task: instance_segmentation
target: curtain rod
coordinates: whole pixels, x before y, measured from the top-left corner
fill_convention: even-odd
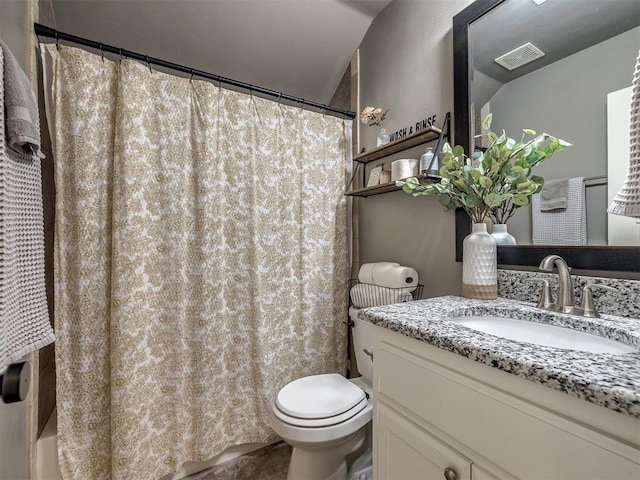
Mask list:
[[[61,40],[115,54],[155,65],[189,74],[195,76],[238,87],[251,91],[278,98],[278,100],[286,100],[299,103],[301,108],[305,105],[319,109],[323,112],[333,112],[352,119],[356,116],[355,112],[340,109],[286,94],[259,86],[213,74],[138,53],[62,32],[38,23],[34,23],[35,34],[42,37],[55,38],[57,43]]]

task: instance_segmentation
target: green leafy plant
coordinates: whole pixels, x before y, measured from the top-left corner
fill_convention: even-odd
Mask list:
[[[449,210],[459,207],[464,209],[474,223],[481,223],[488,216],[496,223],[505,223],[514,214],[516,209],[529,204],[531,196],[541,190],[545,179],[532,173],[534,167],[554,154],[563,150],[571,144],[546,133],[539,134],[529,129],[524,129],[520,142],[508,137],[504,131],[500,136],[490,130],[493,114],[489,114],[481,124],[488,132],[489,146],[484,152],[478,151],[473,153],[471,158],[466,155],[462,146],[451,147],[447,142],[443,147],[444,157],[441,162],[440,181],[410,177],[403,181],[396,181],[396,185],[415,196],[424,195],[437,195],[445,210]]]

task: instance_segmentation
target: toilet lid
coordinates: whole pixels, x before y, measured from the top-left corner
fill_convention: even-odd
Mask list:
[[[369,406],[371,408],[370,401],[365,398],[352,408],[339,415],[325,418],[311,419],[306,419],[294,417],[286,414],[282,412],[278,409],[277,405],[273,405],[273,413],[281,422],[298,427],[311,428],[326,427],[330,427],[335,425],[342,424],[352,419],[365,410]]]
[[[351,409],[367,398],[364,391],[339,374],[324,374],[304,377],[290,383],[281,389],[277,396],[276,405],[279,410],[289,416],[304,419],[318,419],[337,416]]]

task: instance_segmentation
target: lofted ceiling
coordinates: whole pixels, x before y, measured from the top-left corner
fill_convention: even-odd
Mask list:
[[[322,103],[329,103],[351,59],[375,16],[388,4],[391,0],[48,0],[41,22],[61,31],[154,57]]]

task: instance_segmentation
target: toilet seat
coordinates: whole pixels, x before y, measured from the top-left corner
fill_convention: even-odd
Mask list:
[[[349,419],[337,424],[320,427],[312,428],[294,425],[288,422],[295,420],[292,416],[283,421],[275,414],[277,408],[274,403],[272,410],[271,425],[275,432],[286,441],[291,444],[298,447],[303,444],[309,446],[321,444],[325,444],[345,438],[350,435],[354,434],[361,428],[368,424],[372,419],[373,403],[371,397],[364,408],[355,414]]]
[[[273,408],[274,415],[282,421],[288,424],[300,427],[311,427],[311,428],[332,426],[347,421],[356,415],[368,405],[368,401],[365,397],[356,405],[342,414],[325,418],[313,419],[309,419],[299,418],[287,415],[282,412],[276,407]]]
[[[281,389],[277,396],[273,411],[276,416],[286,423],[299,426],[318,427],[332,425],[345,421],[354,416],[367,405],[367,396],[363,390],[339,374],[324,374],[304,377],[290,383]]]

